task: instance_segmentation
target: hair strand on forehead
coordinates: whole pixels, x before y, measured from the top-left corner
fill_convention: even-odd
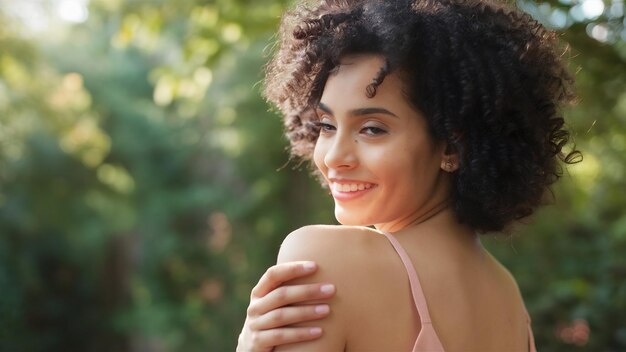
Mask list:
[[[390,72],[390,68],[389,59],[385,58],[384,62],[380,69],[372,80],[372,82],[366,88],[366,96],[369,98],[373,98],[376,94],[376,90],[379,85],[383,82],[386,76]]]

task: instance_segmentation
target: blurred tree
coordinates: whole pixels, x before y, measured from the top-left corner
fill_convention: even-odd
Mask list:
[[[555,204],[540,211],[520,233],[520,238],[512,239],[505,246],[500,239],[492,241],[487,245],[515,273],[532,316],[538,346],[549,351],[618,351],[626,349],[626,325],[622,312],[626,311],[626,261],[622,255],[626,250],[626,215],[621,211],[626,205],[624,176],[626,169],[626,53],[626,35],[623,2],[594,0],[578,1],[547,1],[537,2],[522,0],[517,4],[546,25],[563,31],[563,38],[570,46],[571,50],[565,52],[576,75],[579,103],[565,111],[568,124],[575,132],[574,140],[584,155],[584,161],[566,170],[564,177],[555,188]]]
[[[0,276],[9,288],[6,311],[11,313],[0,320],[7,337],[0,349],[37,350],[205,350],[208,346],[217,351],[232,350],[252,284],[274,257],[281,235],[307,220],[316,203],[303,202],[309,180],[287,168],[277,172],[287,161],[278,118],[269,114],[255,87],[260,78],[263,48],[282,7],[275,3],[259,3],[254,6],[229,2],[210,5],[164,2],[160,4],[93,2],[89,21],[42,41],[20,38],[19,31],[3,36],[29,50],[7,50],[2,78],[11,94],[21,93],[13,88],[24,85],[23,99],[34,103],[23,113],[9,111],[2,127],[8,133],[13,126],[25,125],[22,135],[1,139],[7,155],[21,142],[21,154],[3,157],[3,203],[0,209],[4,268],[9,270]],[[7,108],[18,109],[18,97],[7,96]],[[251,12],[258,21],[243,21]],[[31,61],[31,67],[19,69]]]

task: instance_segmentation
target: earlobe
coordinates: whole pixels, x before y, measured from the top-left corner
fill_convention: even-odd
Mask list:
[[[441,168],[445,171],[450,173],[455,171],[457,170],[459,166],[458,161],[456,161],[452,158],[451,157],[447,157],[447,158],[442,160]]]
[[[459,168],[459,157],[457,149],[454,145],[447,141],[443,152],[441,164],[441,168],[445,171],[451,173],[455,171]]]

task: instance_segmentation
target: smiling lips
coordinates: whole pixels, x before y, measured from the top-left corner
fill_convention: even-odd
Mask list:
[[[332,182],[331,187],[333,197],[337,200],[350,200],[358,197],[369,191],[369,190],[376,185],[371,183],[353,182],[348,182],[344,183]]]
[[[333,181],[332,187],[334,191],[339,192],[354,192],[356,191],[368,189],[372,187],[372,184],[368,183],[346,183],[342,184],[334,182]]]

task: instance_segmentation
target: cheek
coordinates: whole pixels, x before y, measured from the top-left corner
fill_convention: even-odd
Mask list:
[[[325,154],[325,150],[322,143],[318,140],[315,145],[313,155],[313,160],[315,165],[317,169],[321,171],[325,174],[324,169],[325,171],[324,158]]]
[[[388,153],[386,157],[379,158],[378,165],[384,166],[381,170],[389,180],[393,180],[396,185],[396,190],[402,192],[410,190],[413,192],[417,191],[422,187],[430,187],[434,177],[438,170],[438,165],[432,151],[424,146],[420,145],[408,147],[404,146],[397,149],[395,153]],[[396,155],[392,159],[388,155]]]

